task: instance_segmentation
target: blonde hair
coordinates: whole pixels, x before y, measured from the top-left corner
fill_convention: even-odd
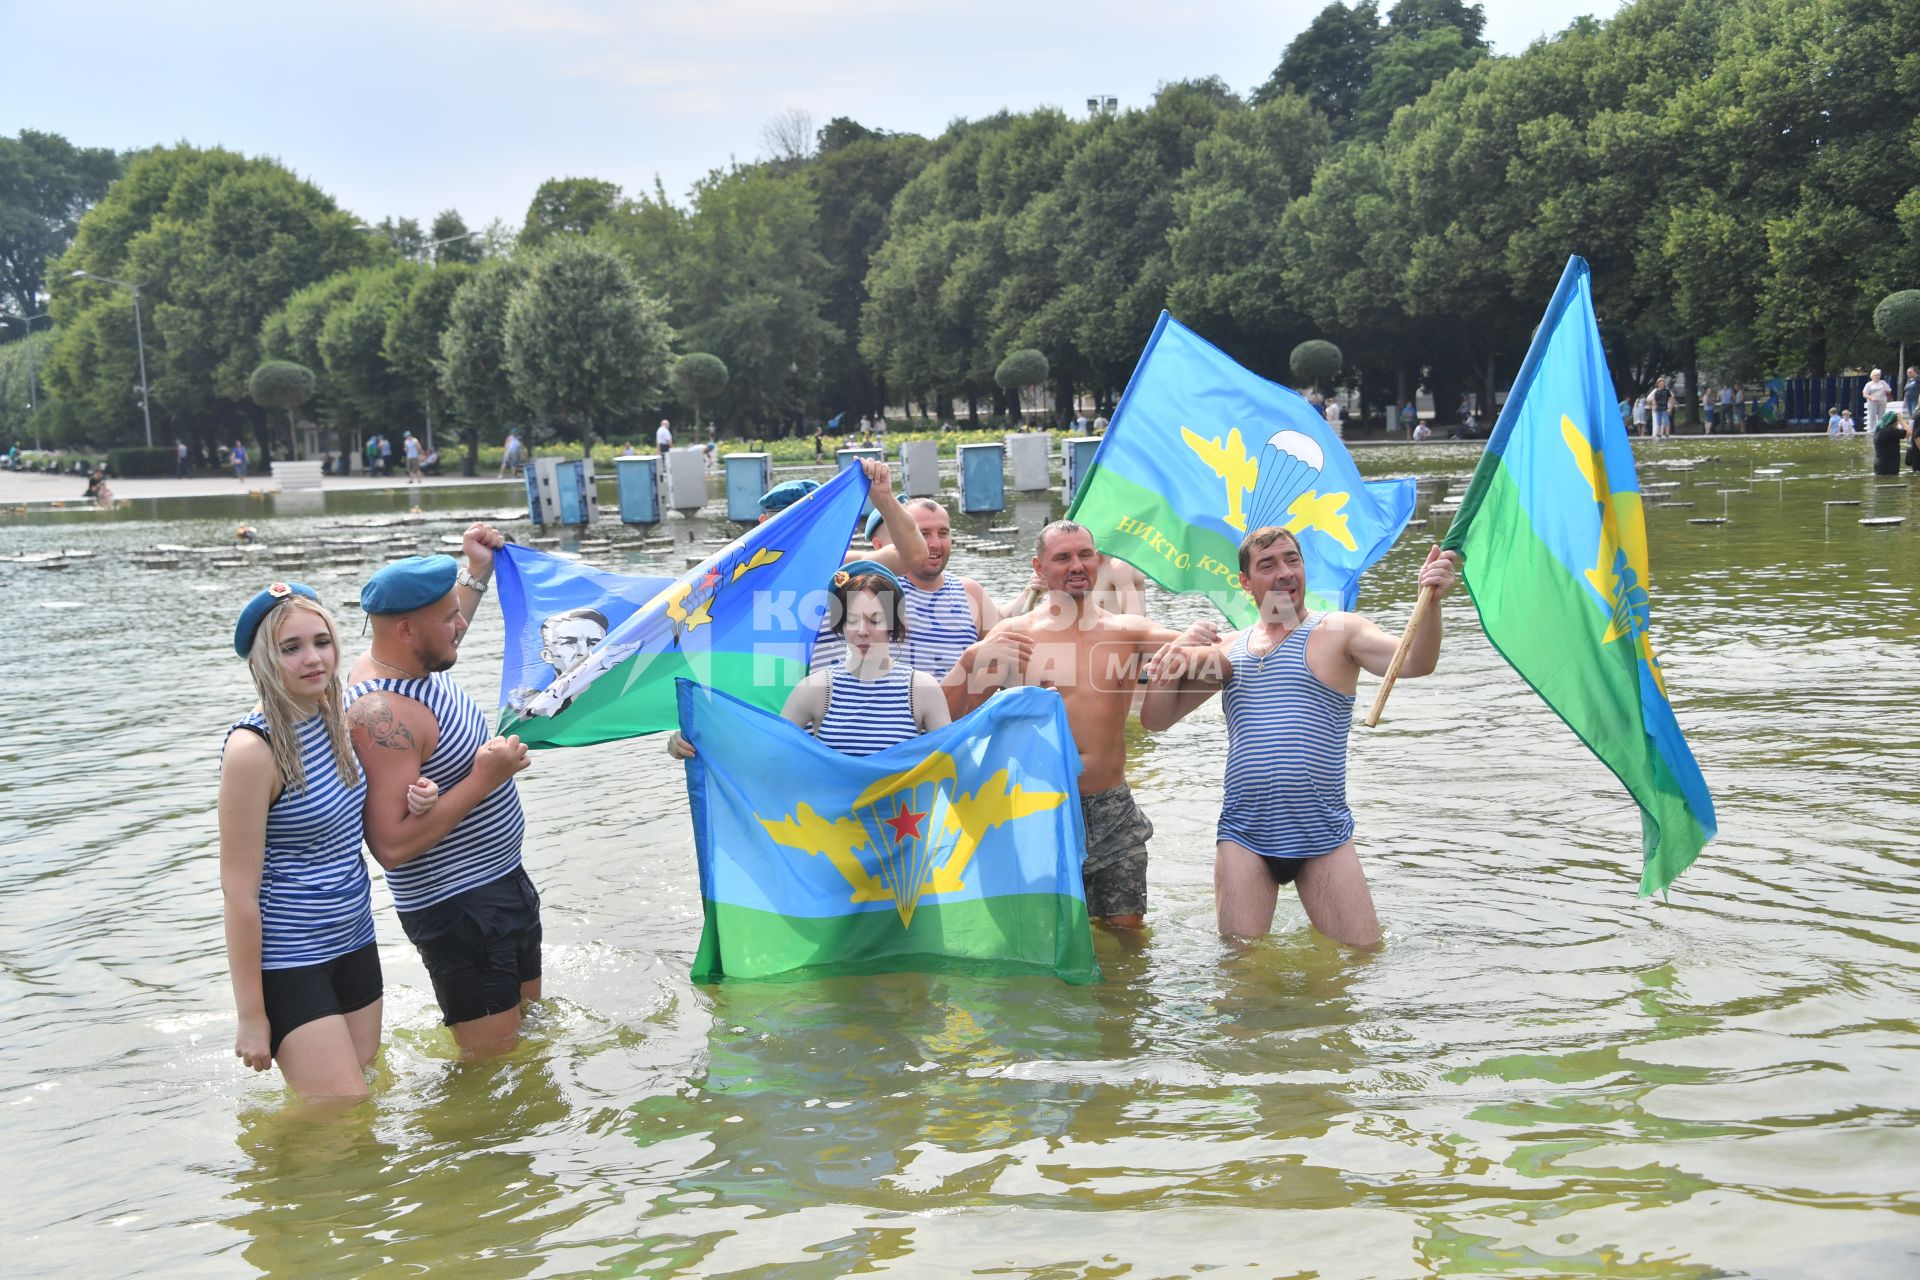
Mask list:
[[[306,782],[296,726],[299,721],[299,707],[286,685],[277,649],[282,627],[295,609],[313,613],[322,620],[336,653],[336,666],[319,702],[319,715],[328,738],[337,775],[344,787],[353,788],[361,781],[344,723],[339,632],[334,619],[322,605],[293,593],[271,608],[256,631],[248,656],[249,671],[260,697],[262,717],[267,721],[269,743],[276,766],[286,787],[306,791]]]

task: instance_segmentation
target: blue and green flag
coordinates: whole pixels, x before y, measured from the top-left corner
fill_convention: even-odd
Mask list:
[[[1090,528],[1099,549],[1130,563],[1171,591],[1206,593],[1237,626],[1250,624],[1256,606],[1238,584],[1238,546],[1249,531],[1276,524],[1296,533],[1306,567],[1311,608],[1354,608],[1360,575],[1391,548],[1413,513],[1416,483],[1410,478],[1364,482],[1351,457],[1325,420],[1298,393],[1255,375],[1163,311],[1067,515]]]
[[[1651,638],[1651,580],[1644,512],[1629,438],[1615,406],[1613,387],[1596,323],[1587,263],[1571,257],[1443,544],[1465,557],[1463,575],[1489,640],[1627,788],[1643,812],[1643,895],[1663,889],[1690,864],[1717,829],[1712,798],[1676,719]]]
[[[722,693],[682,680],[677,683],[681,730],[697,750],[686,769],[705,914],[694,980],[759,979],[804,974],[928,969],[1049,973],[1073,983],[1098,981],[1081,875],[1084,831],[1077,789],[1079,759],[1058,693],[1030,687],[1001,692],[960,721],[868,757],[842,756],[790,723]]]
[[[756,706],[777,710],[805,672],[828,598],[830,581],[842,561],[867,492],[864,476],[857,468],[842,473],[676,579],[626,578],[513,547],[496,564],[507,641],[501,693],[500,729],[534,746],[584,745],[675,728],[678,718],[673,681],[681,677],[728,691]]]

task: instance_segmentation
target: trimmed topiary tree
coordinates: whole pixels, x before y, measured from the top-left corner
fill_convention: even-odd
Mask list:
[[[672,367],[671,377],[676,387],[693,402],[695,429],[700,426],[702,402],[716,398],[725,390],[730,376],[727,366],[719,357],[705,352],[694,352],[680,357]]]
[[[1920,290],[1905,290],[1888,294],[1876,307],[1873,318],[1876,330],[1887,341],[1899,344],[1900,352],[1898,365],[1892,383],[1897,390],[1902,384],[1906,365],[1906,348],[1909,343],[1920,344]]]
[[[290,458],[298,458],[297,435],[294,411],[313,397],[315,386],[315,374],[305,366],[291,361],[271,360],[260,364],[249,377],[248,392],[255,403],[269,409],[280,409],[286,411],[289,428]]]
[[[1336,377],[1344,366],[1344,355],[1336,345],[1328,341],[1315,339],[1303,342],[1295,347],[1290,356],[1290,367],[1296,381],[1311,387],[1317,387],[1323,382],[1329,382]]]
[[[1046,383],[1050,376],[1050,365],[1044,354],[1036,349],[1027,348],[1014,351],[1002,360],[994,371],[994,381],[1004,390],[1014,393],[1016,415],[1023,417],[1023,407],[1020,402],[1019,391]]]

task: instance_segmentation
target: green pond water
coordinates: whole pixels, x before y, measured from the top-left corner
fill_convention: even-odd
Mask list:
[[[1150,928],[1136,941],[1098,935],[1104,985],[910,975],[697,988],[687,978],[701,915],[683,779],[657,738],[540,754],[523,780],[530,869],[545,898],[546,1000],[516,1055],[480,1066],[457,1063],[419,964],[376,884],[388,1027],[373,1101],[345,1115],[314,1117],[233,1060],[213,813],[221,732],[253,699],[229,638],[238,604],[272,576],[312,581],[358,636],[350,601],[373,561],[227,569],[190,555],[175,570],[137,570],[127,556],[159,545],[222,546],[244,518],[278,551],[334,538],[409,534],[415,551],[458,532],[461,513],[515,506],[512,488],[429,491],[429,523],[342,529],[339,522],[405,514],[402,490],[288,500],[232,498],[143,502],[117,512],[0,516],[0,555],[91,549],[63,572],[0,562],[0,670],[14,727],[0,742],[0,1157],[8,1200],[4,1271],[17,1275],[902,1276],[1912,1276],[1920,1273],[1920,758],[1913,707],[1920,682],[1920,508],[1907,484],[1877,486],[1862,441],[1692,439],[1642,449],[1640,474],[1693,506],[1649,506],[1656,634],[1678,712],[1718,802],[1722,835],[1664,901],[1638,899],[1639,819],[1624,793],[1484,642],[1463,592],[1448,602],[1441,671],[1398,689],[1380,730],[1354,730],[1351,797],[1388,944],[1369,958],[1314,940],[1290,895],[1270,940],[1229,946],[1214,931],[1209,862],[1225,744],[1217,704],[1158,737],[1132,730],[1130,777],[1153,823]],[[1413,529],[1364,584],[1361,607],[1397,631],[1432,529]],[[484,704],[496,699],[502,630],[489,600],[455,672]],[[1466,480],[1471,451],[1363,450],[1367,471]],[[1024,557],[959,554],[955,565],[1005,595],[1025,581]],[[597,557],[615,568],[678,573],[684,549]],[[1029,497],[996,522],[1035,531],[1058,504]],[[1154,612],[1182,624],[1197,606],[1156,594]],[[680,542],[718,530],[674,519]]]

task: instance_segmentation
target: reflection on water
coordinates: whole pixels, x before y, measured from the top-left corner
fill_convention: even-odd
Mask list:
[[[1908,1276],[1920,1271],[1917,1115],[1920,761],[1904,710],[1919,619],[1913,492],[1865,477],[1865,448],[1819,441],[1689,441],[1640,455],[1651,506],[1656,622],[1675,702],[1718,800],[1724,834],[1663,902],[1637,900],[1638,819],[1615,785],[1485,645],[1463,600],[1450,601],[1442,672],[1398,691],[1381,731],[1355,730],[1352,794],[1388,945],[1360,958],[1314,939],[1285,897],[1275,938],[1228,945],[1212,931],[1210,859],[1224,749],[1217,707],[1159,736],[1129,729],[1132,780],[1156,828],[1147,935],[1096,938],[1105,984],[915,974],[694,988],[686,978],[701,920],[682,780],[655,739],[540,755],[526,778],[531,867],[545,898],[549,991],[516,1055],[477,1067],[456,1063],[421,970],[378,891],[389,1029],[373,1101],[344,1114],[308,1115],[233,1062],[211,813],[219,731],[249,703],[244,669],[226,646],[235,606],[270,576],[298,576],[343,612],[378,557],[440,547],[470,510],[512,505],[513,490],[429,490],[414,524],[403,492],[327,496],[325,510],[291,513],[267,497],[157,501],[109,514],[0,519],[0,554],[92,548],[62,574],[0,562],[0,667],[16,695],[13,731],[0,744],[0,885],[10,909],[0,946],[1,1076],[15,1204],[8,1273],[535,1275],[1184,1274],[1225,1266],[1258,1275]],[[1397,626],[1430,528],[1408,537],[1368,582],[1362,606]],[[1402,449],[1365,452],[1368,471],[1419,470],[1425,505],[1472,469],[1469,453]],[[241,569],[190,556],[170,572],[132,568],[138,549],[225,546],[244,517],[266,540]],[[596,558],[641,572],[675,572],[711,531],[674,520],[675,543],[626,541]],[[455,672],[477,697],[494,697],[502,639],[485,611]],[[962,530],[1022,544],[1058,506],[1025,497],[1004,518],[963,518]],[[960,551],[959,561],[1002,597],[1025,583],[1025,559]],[[1201,606],[1156,595],[1154,612],[1181,625]],[[1753,468],[1785,462],[1790,479],[1770,485]]]

